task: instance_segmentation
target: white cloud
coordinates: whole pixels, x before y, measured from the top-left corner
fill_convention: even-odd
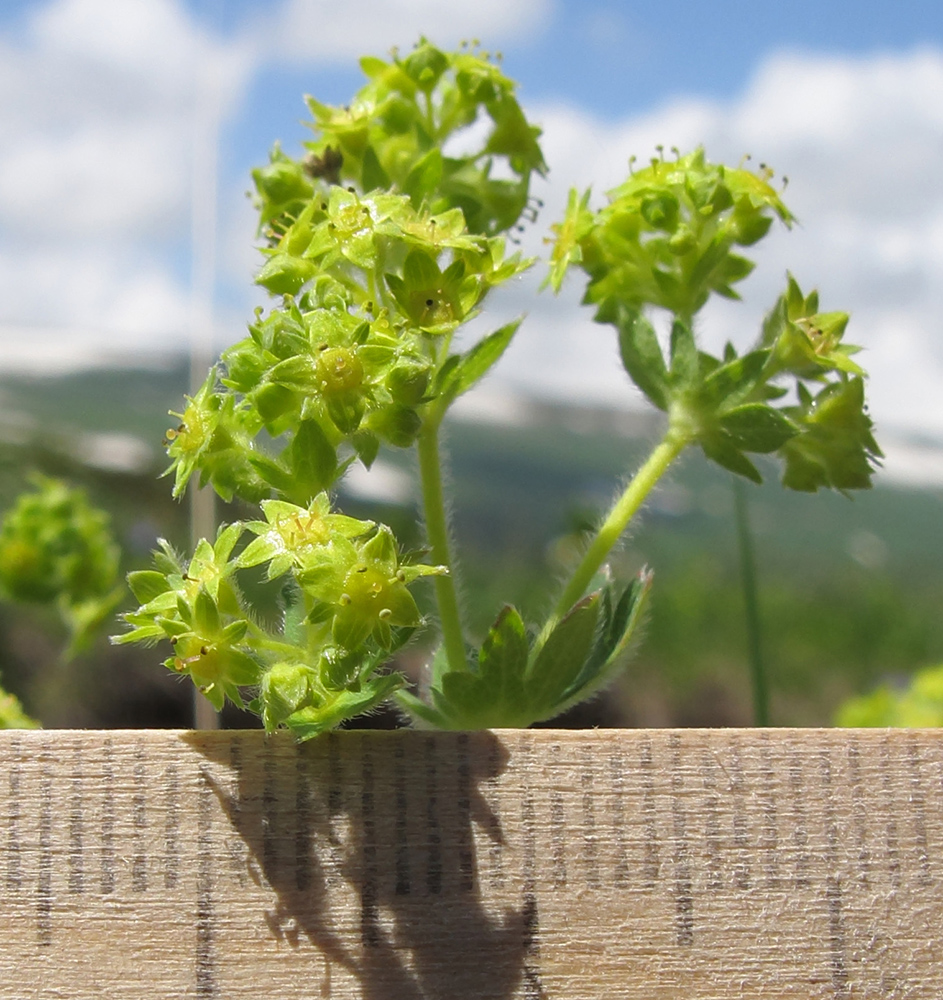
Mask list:
[[[246,43],[213,40],[195,24],[179,0],[138,0],[124,5],[105,0],[55,0],[31,10],[16,36],[0,37],[0,324],[0,356],[9,364],[28,365],[28,352],[19,330],[43,330],[43,343],[34,335],[36,354],[78,361],[84,344],[93,354],[110,342],[119,351],[136,342],[148,349],[158,338],[182,344],[190,301],[186,273],[192,153],[199,94],[224,116],[237,105],[255,63]]]
[[[143,350],[184,345],[191,309],[188,271],[194,139],[214,114],[223,120],[238,110],[251,77],[265,62],[290,56],[299,61],[333,62],[399,42],[410,45],[421,30],[443,38],[480,34],[494,40],[514,33],[548,15],[553,0],[483,0],[476,4],[438,0],[354,0],[346,4],[301,0],[262,5],[258,23],[245,22],[225,38],[212,35],[196,21],[181,0],[53,0],[28,7],[21,24],[0,35],[0,364],[19,367],[79,365],[84,357],[99,360],[110,343],[119,352],[138,342]],[[242,197],[245,181],[237,191],[220,190],[219,283],[248,282],[259,258],[250,246],[255,222]],[[231,332],[243,327],[223,306],[216,322]]]
[[[530,109],[545,128],[544,148],[553,173],[540,193],[547,203],[539,231],[527,234],[525,248],[536,253],[544,230],[562,211],[569,186],[594,186],[594,204],[602,204],[604,191],[624,178],[631,153],[647,160],[657,143],[688,149],[703,142],[711,160],[737,163],[746,152],[775,166],[778,174],[791,177],[785,198],[802,223],[790,232],[779,226],[756,250],[758,269],[743,285],[744,303],[712,302],[702,314],[701,332],[707,345],[717,350],[727,337],[742,345],[753,339],[760,318],[782,288],[787,268],[807,287],[819,286],[824,308],[850,310],[849,340],[864,345],[863,363],[871,372],[871,409],[879,425],[918,428],[943,437],[943,192],[935,168],[943,159],[943,52],[923,50],[891,56],[840,58],[787,54],[770,57],[739,99],[726,103],[681,99],[641,118],[606,123],[574,108]],[[587,311],[578,309],[573,293],[561,302],[538,298],[499,377],[522,383],[531,390],[612,402],[618,393],[627,404],[632,400],[610,368],[615,350],[601,350]],[[514,359],[525,361],[516,377],[510,374]]]
[[[290,57],[305,58],[316,57],[334,62],[358,57],[365,52],[384,52],[393,45],[410,46],[422,33],[442,46],[475,37],[487,38],[492,44],[548,20],[552,12],[553,0],[477,0],[473,4],[463,0],[386,0],[382,4],[371,0],[347,0],[341,7],[333,0],[287,0],[269,32],[278,51]]]
[[[266,8],[264,20],[222,40],[200,27],[180,0],[54,0],[31,7],[16,35],[0,35],[0,360],[24,359],[31,350],[79,359],[82,349],[182,343],[189,317],[188,258],[191,161],[198,71],[223,117],[237,111],[253,71],[277,53],[320,63],[411,42],[420,30],[444,42],[476,34],[494,41],[534,28],[551,15],[553,0],[484,0],[477,4],[436,0],[351,1],[291,0]],[[879,421],[943,433],[943,335],[943,194],[934,172],[943,158],[943,53],[929,49],[857,59],[781,53],[766,60],[740,97],[726,103],[687,98],[625,121],[604,122],[575,107],[530,108],[545,127],[544,148],[553,174],[535,190],[547,203],[539,225],[525,235],[524,250],[540,253],[547,225],[562,212],[568,187],[593,185],[597,197],[623,179],[631,153],[645,159],[658,143],[688,148],[703,141],[711,158],[737,162],[746,151],[791,177],[787,199],[803,224],[789,233],[779,229],[759,248],[757,273],[744,285],[744,304],[714,303],[703,314],[702,335],[715,348],[726,335],[743,344],[781,287],[786,269],[821,289],[824,307],[851,309],[850,338],[866,345],[874,413]],[[613,335],[578,308],[576,284],[559,300],[535,293],[541,274],[520,281],[496,300],[496,324],[503,314],[531,313],[495,379],[534,391],[589,400],[637,402],[617,364]],[[249,247],[254,224],[240,188],[238,205],[233,192],[221,191],[219,264],[223,283],[244,281],[257,258]],[[242,328],[240,312],[229,326]]]

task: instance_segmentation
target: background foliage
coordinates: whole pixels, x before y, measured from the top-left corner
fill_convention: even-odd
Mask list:
[[[882,683],[897,691],[917,669],[943,661],[943,492],[882,486],[880,475],[874,490],[849,500],[833,493],[809,497],[784,491],[775,482],[748,489],[759,564],[760,603],[771,682],[774,725],[828,725],[843,699]],[[501,426],[454,422],[446,428],[452,459],[456,534],[466,568],[461,590],[473,626],[483,635],[501,600],[511,599],[533,616],[547,609],[548,582],[577,530],[608,506],[625,470],[642,456],[657,433],[649,418],[601,411],[537,408],[533,426]],[[647,562],[657,568],[645,638],[625,678],[611,693],[562,720],[565,724],[698,725],[750,724],[751,708],[729,479],[692,453],[647,507],[620,557],[629,569]],[[0,510],[7,511],[31,469],[74,479],[111,512],[126,569],[145,567],[158,534],[186,546],[186,507],[170,500],[167,481],[155,479],[165,463],[159,447],[170,409],[177,408],[186,386],[185,365],[163,371],[94,372],[56,379],[0,380]],[[187,725],[190,717],[191,690],[161,667],[162,652],[98,645],[67,666],[58,660],[66,636],[54,613],[0,605],[0,669],[5,683],[46,726]],[[150,446],[152,462],[129,470],[103,469],[76,456],[93,453],[94,436],[119,432]],[[349,495],[343,501],[350,514],[389,522],[408,545],[415,505],[380,503]],[[408,648],[406,666],[418,664],[423,650]],[[385,715],[366,720],[371,725],[394,723]],[[227,721],[244,726],[247,720],[232,712]]]

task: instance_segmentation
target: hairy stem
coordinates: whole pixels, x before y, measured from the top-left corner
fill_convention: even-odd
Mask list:
[[[652,452],[618,499],[599,528],[593,540],[566,586],[553,611],[537,639],[535,649],[542,647],[558,622],[584,594],[586,589],[627,526],[657,482],[690,441],[689,436],[670,427],[665,436]]]
[[[427,539],[430,545],[432,563],[448,567],[449,575],[435,577],[434,581],[442,638],[450,671],[464,668],[466,662],[464,642],[450,551],[448,525],[444,502],[438,437],[442,414],[433,412],[426,417],[418,438],[418,449],[422,494]]]

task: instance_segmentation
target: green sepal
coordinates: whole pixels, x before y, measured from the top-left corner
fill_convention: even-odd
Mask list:
[[[278,252],[271,255],[256,277],[256,282],[274,295],[296,295],[306,283],[317,274],[317,266],[310,261],[282,252]]]
[[[332,422],[343,435],[351,435],[358,430],[366,410],[366,403],[364,397],[358,393],[345,393],[330,397],[327,401],[327,412]]]
[[[362,464],[369,470],[378,455],[380,443],[378,437],[369,431],[359,430],[351,437],[351,442]]]
[[[316,420],[305,420],[300,423],[288,450],[292,477],[292,488],[288,494],[291,499],[306,504],[316,495],[331,486],[337,476],[338,466],[336,451]]]
[[[413,408],[397,404],[392,404],[368,416],[367,423],[369,428],[381,438],[396,447],[406,448],[412,445],[422,427],[422,420]]]
[[[253,452],[248,457],[249,462],[257,473],[270,487],[283,494],[287,495],[292,491],[294,484],[293,476],[287,468],[279,462],[260,452]]]
[[[382,166],[373,147],[367,145],[363,155],[361,179],[361,185],[364,192],[370,192],[377,189],[386,190],[390,187],[390,178]]]
[[[218,609],[215,602],[205,587],[201,586],[197,594],[193,611],[193,629],[200,635],[208,637],[214,637],[220,632],[220,619]]]
[[[410,196],[414,206],[418,207],[423,201],[427,200],[432,193],[441,183],[443,172],[443,157],[438,147],[434,147],[417,161],[406,177],[403,187],[404,192]]]

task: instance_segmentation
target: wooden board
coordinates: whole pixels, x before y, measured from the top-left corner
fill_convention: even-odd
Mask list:
[[[254,732],[7,732],[0,735],[0,995],[5,998],[368,998],[687,1000],[943,997],[943,734],[936,731],[746,730],[337,733],[304,745]]]

